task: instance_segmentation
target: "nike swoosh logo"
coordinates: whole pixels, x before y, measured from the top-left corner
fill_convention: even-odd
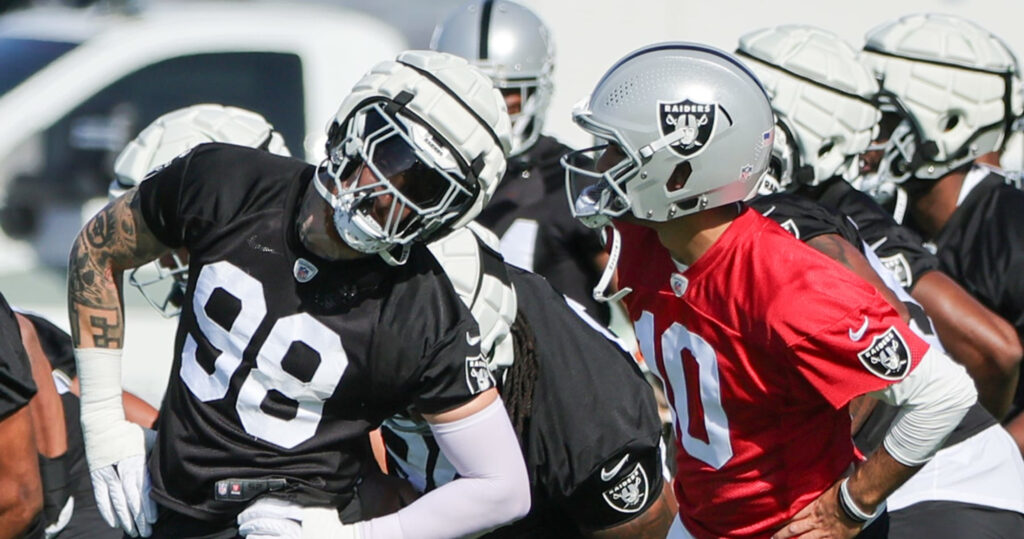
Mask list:
[[[600,477],[603,482],[611,481],[615,476],[626,463],[629,459],[629,455],[627,453],[611,470],[607,470],[603,468],[600,471]]]
[[[473,337],[468,332],[466,335],[466,339],[467,343],[471,346],[475,346],[479,344],[481,340],[480,336]]]
[[[856,332],[852,329],[848,329],[849,337],[852,341],[858,341],[862,339],[869,325],[867,317],[865,315],[863,324]]]

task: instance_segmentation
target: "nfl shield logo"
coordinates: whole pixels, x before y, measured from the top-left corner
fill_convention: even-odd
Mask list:
[[[672,134],[679,137],[669,146],[670,150],[681,157],[688,158],[694,156],[703,150],[713,134],[717,116],[718,107],[717,103],[703,104],[686,99],[675,103],[659,101],[658,105],[660,133],[664,136]]]
[[[305,283],[308,282],[314,278],[318,272],[317,267],[310,262],[303,258],[297,258],[293,267],[293,273],[296,280],[301,283]]]

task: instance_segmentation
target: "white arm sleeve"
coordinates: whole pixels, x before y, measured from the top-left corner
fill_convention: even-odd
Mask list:
[[[426,539],[455,537],[481,533],[525,516],[531,505],[530,486],[522,452],[502,401],[499,397],[495,402],[471,416],[449,423],[431,424],[431,430],[441,450],[458,472],[460,477],[430,492],[396,513],[359,523],[361,539],[396,539],[410,537]]]
[[[901,409],[883,442],[885,448],[895,460],[907,466],[919,466],[930,459],[977,399],[977,392],[973,383],[963,366],[953,362],[947,355],[932,346],[917,367],[903,380],[871,395]]]

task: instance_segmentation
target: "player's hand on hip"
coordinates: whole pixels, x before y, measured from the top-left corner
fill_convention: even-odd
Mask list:
[[[150,535],[157,516],[156,504],[150,498],[151,485],[146,465],[146,443],[142,427],[126,421],[121,397],[120,376],[120,351],[93,349],[76,349],[81,387],[81,420],[86,456],[98,509],[105,521],[112,527],[120,527],[131,537]]]
[[[336,509],[324,507],[305,507],[285,500],[264,497],[258,499],[238,515],[239,535],[248,539],[311,539],[328,537],[340,539],[360,539],[356,525],[342,524]]]
[[[849,539],[855,537],[862,529],[863,523],[856,522],[845,515],[839,504],[839,497],[840,480],[835,483],[815,500],[801,510],[788,522],[772,536],[772,539],[798,538],[803,539]]]
[[[157,509],[150,496],[151,484],[147,469],[141,428],[131,423],[112,430],[123,433],[106,436],[90,436],[85,438],[87,459],[90,466],[90,474],[98,510],[105,521],[112,527],[120,527],[129,535],[147,537],[151,534],[151,525],[156,521]]]

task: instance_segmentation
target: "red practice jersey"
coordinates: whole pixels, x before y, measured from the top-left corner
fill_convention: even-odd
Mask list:
[[[885,387],[905,377],[927,351],[928,345],[914,334],[873,287],[842,266],[795,239],[774,222],[746,208],[721,237],[694,265],[681,272],[651,229],[622,224],[623,248],[619,271],[620,286],[634,288],[625,299],[644,355],[663,380],[674,413],[677,442],[677,473],[674,484],[683,523],[697,538],[738,537],[767,537],[834,483],[855,460],[847,403],[856,396]]]

